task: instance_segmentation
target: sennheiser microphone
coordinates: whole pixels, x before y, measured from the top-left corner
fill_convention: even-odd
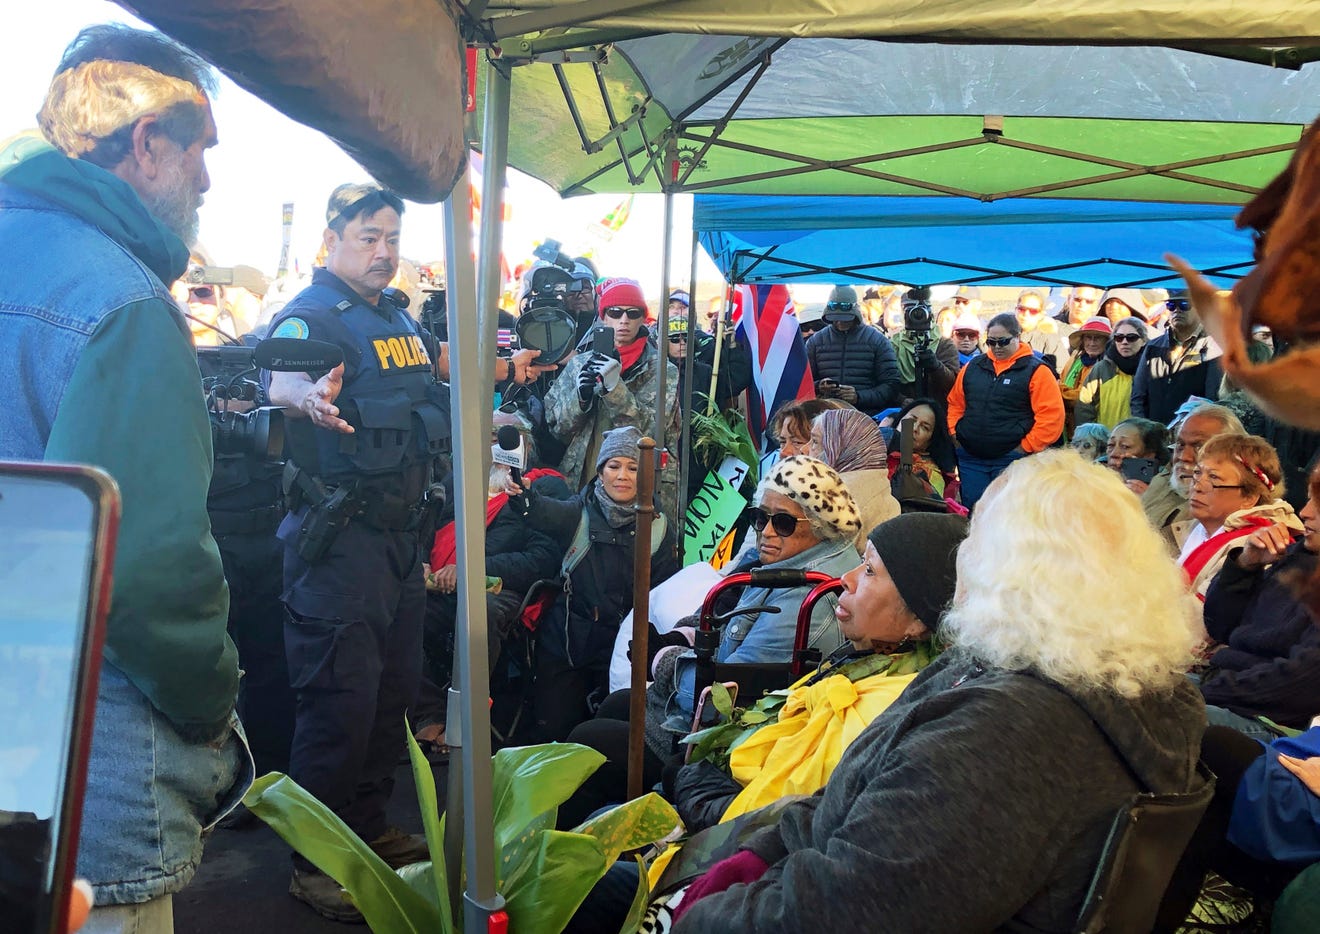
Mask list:
[[[274,372],[308,372],[329,370],[343,362],[343,353],[340,347],[332,343],[312,339],[282,338],[267,338],[256,344],[253,353],[255,365],[259,368]]]

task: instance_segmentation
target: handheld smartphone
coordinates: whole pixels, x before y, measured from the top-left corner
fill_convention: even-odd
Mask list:
[[[617,359],[617,353],[615,341],[615,332],[610,327],[598,326],[593,329],[592,334],[591,348],[593,353],[599,353]]]
[[[693,723],[693,732],[716,724],[722,718],[711,701],[711,687],[707,686],[701,693],[697,701]],[[728,691],[732,700],[736,703],[738,688],[737,682],[727,681],[723,684]],[[694,747],[688,745],[685,758],[690,757],[691,752]]]
[[[1149,484],[1153,479],[1158,471],[1158,463],[1155,459],[1126,457],[1122,462],[1120,466],[1121,475],[1128,480],[1137,480]]]
[[[109,475],[93,467],[0,462],[0,721],[6,725],[0,733],[0,916],[5,930],[25,934],[64,934],[76,858],[97,687],[110,592],[113,549],[119,514],[119,491]]]

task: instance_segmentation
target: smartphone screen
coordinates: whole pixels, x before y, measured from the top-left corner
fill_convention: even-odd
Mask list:
[[[117,491],[107,475],[94,469],[35,465],[0,464],[0,724],[0,888],[0,913],[5,931],[40,934],[62,929],[75,856],[103,628],[109,546],[117,513]]]

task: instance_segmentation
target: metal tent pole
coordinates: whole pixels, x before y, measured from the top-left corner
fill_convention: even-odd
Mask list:
[[[661,280],[662,290],[657,317],[657,331],[656,342],[658,350],[657,375],[657,407],[652,435],[658,448],[663,451],[674,439],[666,437],[667,419],[666,394],[668,322],[668,299],[670,291],[670,265],[672,250],[673,192],[665,190],[664,197],[662,263]]]
[[[504,195],[508,153],[508,127],[511,91],[511,79],[508,67],[487,61],[482,148],[484,166],[480,236],[478,256],[477,301],[481,324],[480,360],[483,367],[493,368],[498,326],[498,303],[500,295]]]
[[[692,237],[691,266],[688,297],[687,343],[682,384],[684,391],[680,399],[681,413],[681,438],[678,449],[679,465],[678,507],[679,515],[673,518],[680,558],[683,554],[685,521],[692,460],[690,452],[695,372],[694,361],[698,335],[696,297],[698,236],[694,226]]]
[[[462,822],[467,888],[463,902],[464,930],[477,934],[487,930],[491,916],[505,907],[503,899],[496,890],[491,783],[487,619],[485,595],[485,524],[493,357],[480,354],[481,320],[487,311],[477,304],[475,273],[471,259],[470,194],[466,180],[461,179],[445,203],[445,238],[449,302],[451,405],[455,453],[455,509],[457,560],[459,574],[456,659],[461,688],[456,698],[451,691],[451,703],[457,700],[461,714],[458,739],[462,744],[458,775],[451,769],[449,781],[462,777]],[[488,79],[484,134],[489,140],[496,126],[507,127],[508,102],[507,83]],[[460,863],[455,859],[447,865],[451,874],[458,874]],[[500,85],[504,85],[503,114],[499,108]],[[447,825],[457,824],[455,813],[448,814]]]

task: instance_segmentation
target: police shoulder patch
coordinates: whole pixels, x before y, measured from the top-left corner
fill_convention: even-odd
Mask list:
[[[306,321],[298,317],[290,317],[281,322],[270,337],[279,338],[307,339],[309,335],[309,327]]]

